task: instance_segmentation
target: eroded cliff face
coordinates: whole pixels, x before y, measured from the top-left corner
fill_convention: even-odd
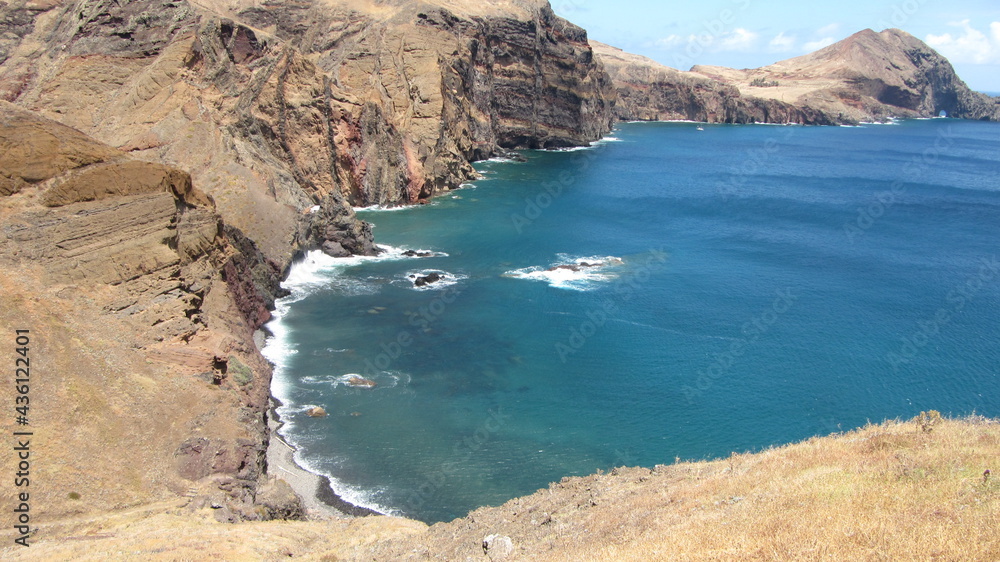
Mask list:
[[[780,62],[754,71],[747,71],[746,78],[751,82],[756,79],[778,83],[777,87],[753,88],[755,95],[772,99],[781,96],[799,105],[821,108],[849,119],[866,121],[897,117],[932,117],[944,112],[955,118],[1000,121],[1000,107],[997,100],[971,90],[956,74],[949,61],[918,39],[899,29],[890,29],[877,33],[869,29],[857,33],[835,44],[810,54]],[[734,82],[745,94],[750,92],[741,79]]]
[[[513,12],[497,11],[494,1],[474,8],[437,2],[396,2],[380,11],[360,11],[355,5],[339,7],[326,4],[276,3],[266,8],[249,8],[239,13],[240,19],[255,27],[273,29],[276,36],[306,54],[328,77],[329,98],[333,106],[333,157],[343,193],[352,203],[362,205],[412,203],[456,187],[473,175],[469,162],[497,154],[501,149],[576,146],[597,140],[611,129],[613,92],[606,76],[595,62],[584,30],[556,16],[545,2],[524,2]]]
[[[199,186],[215,198],[221,216],[256,242],[269,258],[286,265],[298,248],[329,242],[302,237],[329,229],[311,223],[322,218],[306,211],[316,205],[340,204],[341,225],[354,221],[350,206],[409,204],[458,186],[474,175],[469,162],[511,148],[573,146],[596,140],[611,129],[614,92],[606,75],[595,62],[584,31],[554,15],[546,2],[487,2],[473,8],[456,2],[271,2],[265,5],[168,2],[161,0],[32,3],[19,0],[3,8],[8,15],[0,24],[0,97],[66,123],[143,159],[174,165],[190,172]],[[351,238],[363,234],[363,227],[352,227]]]
[[[36,452],[45,459],[31,490],[38,516],[48,517],[108,510],[155,500],[171,493],[186,496],[190,506],[216,501],[224,519],[258,519],[297,511],[261,495],[268,432],[265,420],[271,372],[252,343],[252,333],[266,318],[282,272],[236,229],[223,225],[212,198],[193,186],[190,174],[166,165],[136,160],[75,130],[0,101],[0,261],[4,299],[0,317],[4,326],[31,330],[33,341],[32,427],[41,437]],[[66,496],[73,491],[82,501]]]
[[[768,123],[833,124],[836,118],[821,110],[794,105],[776,100],[742,95],[737,87],[704,76],[667,67],[645,57],[634,55],[604,44],[594,43],[595,53],[610,75],[618,95],[615,111],[618,118],[627,121],[639,120],[652,121],[685,120],[714,123]]]

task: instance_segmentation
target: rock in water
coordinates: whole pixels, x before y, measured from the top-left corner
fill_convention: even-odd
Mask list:
[[[417,287],[422,287],[439,282],[445,279],[445,276],[437,272],[433,272],[426,275],[416,276],[414,280],[414,285]]]
[[[325,417],[328,415],[325,409],[321,407],[314,407],[309,409],[306,413],[309,417],[318,418]]]
[[[359,376],[356,376],[349,378],[348,383],[351,387],[360,388],[371,389],[377,386],[377,382]]]
[[[418,257],[422,258],[429,257],[433,257],[434,253],[429,251],[417,250],[407,250],[403,252],[403,256],[410,257]]]

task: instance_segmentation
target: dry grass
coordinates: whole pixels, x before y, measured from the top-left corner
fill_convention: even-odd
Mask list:
[[[926,433],[918,422],[892,422],[762,452],[711,462],[685,463],[651,469],[618,469],[607,475],[568,479],[532,496],[515,500],[499,508],[478,510],[468,519],[432,526],[417,555],[413,553],[414,541],[382,548],[377,559],[463,559],[480,554],[482,537],[494,533],[510,536],[516,546],[515,560],[608,560],[625,561],[678,560],[1000,560],[999,510],[1000,484],[982,474],[1000,464],[1000,423],[979,418],[959,421],[943,420]]]
[[[555,555],[537,558],[545,560],[645,560],[1000,560],[1000,483],[982,475],[1000,460],[1000,425],[984,420],[944,421],[928,434],[915,422],[872,426],[840,437],[817,439],[755,455],[742,455],[730,461],[679,465],[668,470],[674,475],[619,504],[611,506],[599,517],[589,519],[590,534],[606,538],[580,547],[561,548]],[[618,525],[623,519],[632,525]]]
[[[483,508],[463,519],[430,527],[404,519],[384,518],[298,523],[277,522],[230,525],[215,523],[209,510],[190,511],[173,502],[89,519],[71,519],[46,525],[45,538],[30,549],[0,551],[2,559],[71,560],[259,560],[483,560],[482,539],[492,533],[512,537],[516,552],[506,560],[603,560],[628,561],[671,560],[903,560],[1000,561],[1000,483],[982,474],[1000,464],[1000,422],[973,417],[965,420],[942,420],[926,432],[918,422],[890,422],[844,434],[711,462],[684,463],[652,469],[617,469],[608,474],[567,479],[533,495],[513,500],[498,508]]]

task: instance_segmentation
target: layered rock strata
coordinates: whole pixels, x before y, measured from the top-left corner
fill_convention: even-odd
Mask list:
[[[40,475],[32,489],[39,515],[46,517],[117,508],[152,500],[171,490],[195,506],[213,502],[224,520],[271,518],[300,512],[293,503],[274,500],[277,484],[266,484],[264,457],[269,436],[265,419],[272,373],[252,342],[252,332],[266,320],[283,271],[238,230],[222,223],[211,197],[195,187],[188,173],[163,164],[139,161],[75,130],[0,101],[0,236],[5,302],[0,311],[4,326],[18,326],[33,333],[31,420],[39,439]]]
[[[585,31],[556,16],[546,2],[486,2],[475,8],[449,2],[340,2],[196,3],[147,0],[125,3],[102,0],[74,3],[20,1],[5,8],[9,16],[0,22],[0,97],[63,122],[142,159],[178,166],[190,172],[199,186],[215,198],[221,216],[256,242],[269,258],[286,264],[300,247],[336,242],[337,236],[302,238],[329,228],[310,224],[309,209],[317,205],[342,207],[335,214],[343,225],[354,221],[350,206],[408,204],[455,187],[474,176],[470,161],[498,154],[502,149],[576,146],[598,139],[611,128],[614,91],[607,76],[595,62]]]

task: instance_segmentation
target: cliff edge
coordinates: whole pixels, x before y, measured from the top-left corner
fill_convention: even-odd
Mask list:
[[[169,508],[151,513],[128,511],[100,521],[67,521],[59,526],[60,535],[30,548],[4,552],[6,560],[45,558],[100,561],[123,556],[155,560],[212,559],[225,560],[269,560],[273,559],[382,561],[411,560],[473,560],[518,561],[608,560],[645,562],[652,560],[865,560],[869,559],[994,561],[1000,557],[1000,534],[995,532],[1000,488],[991,471],[1000,452],[1000,424],[988,419],[942,420],[931,413],[921,420],[886,423],[752,454],[732,454],[729,458],[706,462],[683,462],[651,468],[619,468],[603,474],[565,479],[533,494],[497,506],[478,509],[462,519],[430,526],[399,519],[381,517],[323,522],[268,522],[226,526],[199,514],[190,515]]]
[[[166,165],[137,160],[74,129],[0,101],[0,284],[4,297],[0,307],[0,326],[29,331],[25,365],[30,375],[30,402],[25,409],[35,457],[29,487],[36,522],[102,513],[173,497],[195,506],[216,503],[221,520],[265,519],[300,512],[293,494],[264,475],[264,459],[268,438],[266,418],[272,371],[253,346],[252,332],[268,318],[282,271],[237,230],[221,221],[212,198],[194,186],[188,173]],[[0,397],[14,405],[14,385],[4,385]],[[3,468],[14,474],[14,455],[4,455]],[[0,493],[9,504],[13,501],[14,488],[6,485]]]

